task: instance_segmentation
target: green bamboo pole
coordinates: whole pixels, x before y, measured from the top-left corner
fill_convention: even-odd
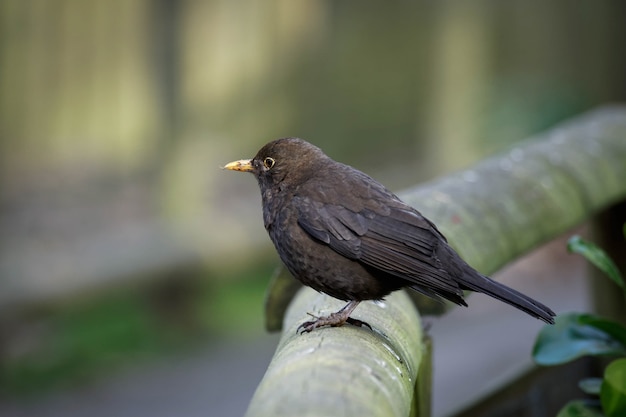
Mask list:
[[[407,203],[415,207],[436,223],[459,253],[474,267],[485,274],[491,274],[528,251],[558,236],[626,197],[626,107],[609,107],[592,111],[518,144],[506,152],[484,160],[474,167],[413,188],[400,194]]]
[[[311,318],[306,314],[323,315],[338,310],[344,303],[307,288],[302,288],[292,302],[284,318],[284,331],[273,359],[249,406],[247,416],[300,416],[408,416],[412,409],[429,409],[430,392],[415,395],[414,391],[423,353],[428,351],[422,344],[422,334],[419,316],[410,298],[402,291],[391,294],[383,303],[362,303],[351,316],[372,325],[373,330],[346,325],[340,328],[321,328],[307,334],[297,334],[296,329],[304,321]],[[424,389],[429,390],[429,384],[420,384]],[[419,399],[419,403],[413,407],[413,401]]]

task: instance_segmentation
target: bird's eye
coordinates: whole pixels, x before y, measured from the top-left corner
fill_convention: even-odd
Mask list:
[[[275,161],[273,158],[269,157],[265,158],[263,163],[264,163],[265,168],[270,169],[275,165]]]

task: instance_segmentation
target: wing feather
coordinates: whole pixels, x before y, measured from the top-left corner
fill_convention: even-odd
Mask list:
[[[364,207],[358,213],[343,206],[313,200],[308,197],[295,197],[299,200],[296,205],[299,209],[298,223],[312,237],[328,245],[339,254],[358,261],[372,270],[395,276],[407,280],[407,284],[427,289],[430,295],[434,293],[448,298],[449,295],[463,295],[455,280],[443,269],[436,255],[438,245],[445,242],[443,237],[430,222],[414,210],[397,200],[397,207],[390,207],[378,213]]]

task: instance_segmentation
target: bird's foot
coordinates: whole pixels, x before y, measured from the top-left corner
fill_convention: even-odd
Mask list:
[[[308,321],[304,323],[299,326],[297,332],[301,334],[310,332],[315,329],[324,326],[339,327],[346,323],[359,327],[366,326],[371,330],[372,328],[368,323],[360,320],[349,317],[345,318],[346,319],[336,317],[337,313],[332,313],[331,315],[319,317],[312,321]]]
[[[344,323],[348,323],[358,327],[367,326],[371,331],[372,327],[367,323],[358,319],[354,319],[349,316],[359,302],[357,301],[350,301],[345,307],[338,311],[327,316],[318,317],[309,313],[315,320],[306,322],[300,325],[297,330],[299,334],[311,332],[314,329],[325,326],[338,327],[342,326]]]

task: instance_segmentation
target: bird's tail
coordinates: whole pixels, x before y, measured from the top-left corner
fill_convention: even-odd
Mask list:
[[[461,282],[463,286],[472,291],[484,293],[501,301],[511,305],[526,313],[547,323],[554,324],[554,318],[556,314],[547,306],[507,286],[497,282],[488,277],[481,274],[474,270],[466,273]]]

